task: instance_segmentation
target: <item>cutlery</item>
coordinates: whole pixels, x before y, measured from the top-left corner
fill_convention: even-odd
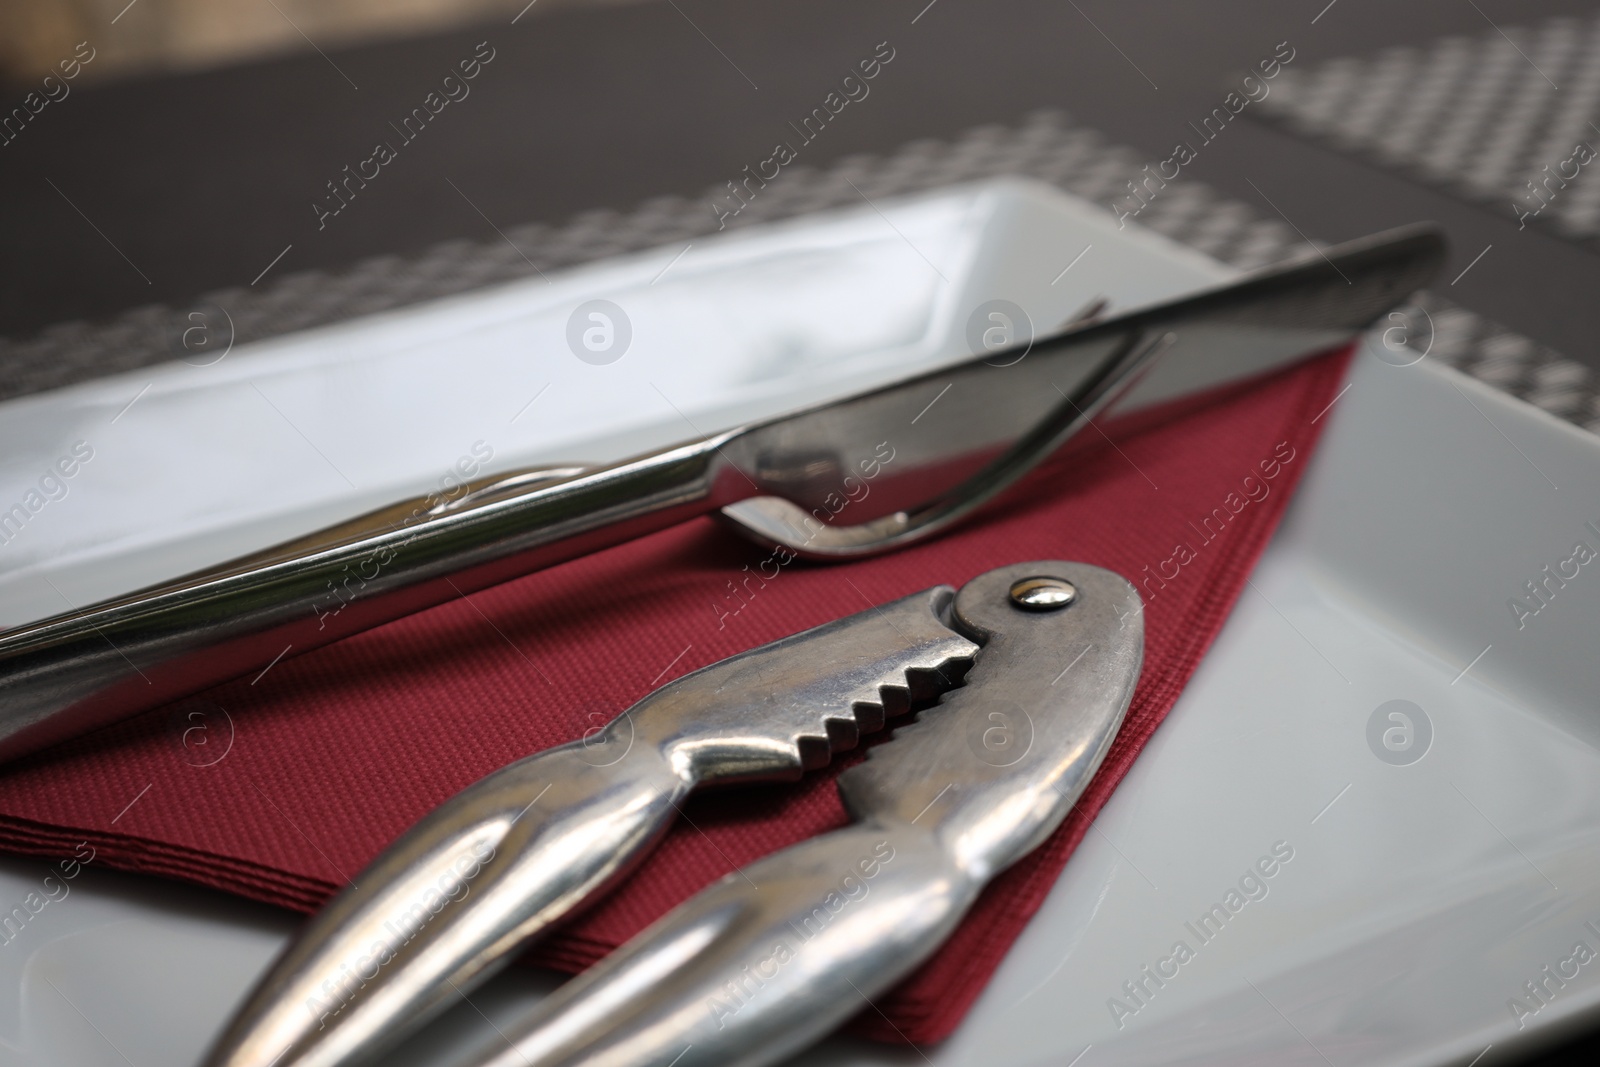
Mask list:
[[[1327,249],[1315,257],[1165,303],[1079,324],[1015,350],[983,354],[879,388],[593,470],[540,469],[483,479],[455,501],[404,503],[245,559],[0,634],[0,760],[14,758],[394,619],[554,564],[714,512],[747,536],[783,552],[810,559],[846,559],[887,551],[935,534],[986,504],[1100,415],[1142,411],[1152,417],[1224,386],[1259,376],[1347,342],[1434,275],[1446,248],[1437,227],[1419,224]]]

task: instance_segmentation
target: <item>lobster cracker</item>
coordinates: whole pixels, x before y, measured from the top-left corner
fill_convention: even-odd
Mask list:
[[[837,781],[853,825],[782,850],[706,888],[562,988],[463,1062],[500,1067],[589,1063],[698,1065],[771,1063],[823,1036],[927,958],[950,934],[989,880],[1038,846],[1060,825],[1096,771],[1122,722],[1140,672],[1144,644],[1138,594],[1121,576],[1086,564],[1044,560],[993,569],[956,590],[942,585],[724,660],[661,687],[593,737],[527,757],[470,786],[421,820],[312,920],[257,987],[207,1060],[210,1067],[322,1067],[369,1062],[507,962],[515,950],[625,877],[670,825],[679,803],[696,785],[796,779],[911,707],[939,700]]]

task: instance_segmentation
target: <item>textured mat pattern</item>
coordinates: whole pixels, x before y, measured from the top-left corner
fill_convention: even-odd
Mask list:
[[[630,210],[585,212],[561,227],[536,224],[510,229],[504,242],[443,242],[418,258],[374,257],[342,272],[308,271],[284,276],[261,290],[230,288],[201,299],[227,309],[240,344],[611,256],[708,234],[718,228],[709,202],[725,193],[714,187],[703,198],[661,197]],[[1009,173],[1037,178],[1094,201],[1109,204],[1148,160],[1132,149],[1114,144],[1092,129],[1074,125],[1058,112],[1038,112],[1016,126],[976,126],[955,139],[912,141],[888,156],[853,155],[824,170],[795,166],[741,212],[730,228]],[[1588,368],[1437,296],[1421,298],[1426,314],[1412,324],[1411,336],[1433,357],[1581,426],[1600,432],[1600,383]],[[153,306],[132,310],[103,325],[78,322],[53,326],[28,339],[0,339],[0,400],[170,360],[169,337],[187,310]],[[1237,267],[1253,268],[1313,253],[1283,221],[1191,180],[1170,183],[1134,221]],[[1588,75],[1600,88],[1600,63]]]
[[[1549,19],[1534,26],[1489,27],[1478,37],[1446,37],[1421,48],[1397,47],[1366,57],[1346,57],[1305,69],[1285,69],[1259,111],[1299,133],[1496,207],[1527,224],[1600,246],[1600,148],[1600,14],[1585,17]]]

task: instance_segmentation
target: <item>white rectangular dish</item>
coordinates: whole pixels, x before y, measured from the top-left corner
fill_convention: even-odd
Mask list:
[[[1600,955],[1600,713],[1596,713],[1600,566],[1574,562],[1579,541],[1600,553],[1600,440],[1427,361],[1400,368],[1362,351],[1285,523],[1208,657],[955,1037],[923,1052],[933,1064],[1447,1064],[1551,1035],[1600,1006],[1600,958],[1577,962],[1576,943]],[[1043,330],[1102,294],[1124,309],[1226,279],[1229,270],[1044,186],[1001,181],[859,212],[809,219],[649,254],[245,347],[213,367],[166,367],[0,404],[0,501],[16,500],[81,439],[95,454],[0,552],[0,623],[14,624],[247,551],[392,498],[427,490],[479,441],[493,449],[489,471],[545,461],[610,459],[965,355],[965,310],[997,295],[1017,302]],[[90,866],[0,945],[0,1062],[31,1065],[190,1064],[295,926],[295,917],[206,891]],[[520,970],[497,979],[390,1061],[431,1066],[557,979]],[[579,361],[563,339],[570,308],[598,296],[624,307],[644,342],[609,367]],[[867,1067],[924,1061],[912,1051],[833,1039],[797,1062]],[[39,890],[45,863],[0,860],[0,910]]]

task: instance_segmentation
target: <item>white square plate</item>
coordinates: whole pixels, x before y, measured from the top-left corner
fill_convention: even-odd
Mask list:
[[[1549,583],[1536,616],[1507,606],[1585,543],[1599,551],[1600,440],[1428,361],[1399,368],[1374,344],[1360,354],[1294,505],[1215,646],[954,1038],[924,1053],[933,1064],[1443,1064],[1553,1034],[1600,1003],[1600,960],[1573,964],[1576,943],[1600,954],[1600,719],[1592,696],[1600,690],[1600,562]],[[1124,309],[1227,279],[1229,270],[1043,185],[999,182],[701,241],[668,269],[677,247],[241,348],[215,367],[164,367],[0,404],[0,501],[19,500],[47,464],[84,439],[96,456],[0,553],[0,622],[14,624],[263,546],[392,498],[425,491],[478,441],[493,448],[492,470],[548,461],[610,459],[964,356],[965,310],[998,295],[1022,305],[1042,332],[1102,294]],[[26,1065],[190,1064],[296,925],[295,917],[204,890],[90,867],[0,947],[0,1059]],[[554,977],[514,968],[390,1060],[430,1066],[552,985]],[[622,361],[599,368],[573,358],[564,339],[570,309],[600,295],[626,309],[638,340]],[[833,1039],[800,1061],[863,1067],[924,1061],[914,1052]],[[44,862],[0,860],[0,909],[40,890]],[[1240,889],[1241,877],[1274,848],[1293,857]]]

